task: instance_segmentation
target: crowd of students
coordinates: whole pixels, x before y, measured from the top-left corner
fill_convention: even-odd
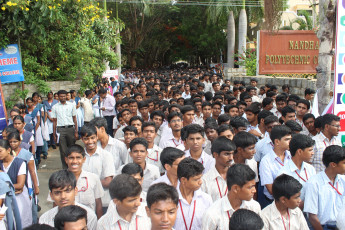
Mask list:
[[[49,92],[44,102],[37,92],[25,100],[27,105],[17,104],[10,112],[9,124],[2,132],[3,138],[0,143],[0,229],[28,229],[151,230],[169,229],[184,230],[260,230],[345,229],[345,151],[337,137],[340,130],[340,118],[332,114],[315,117],[310,110],[314,91],[306,88],[304,98],[291,94],[289,85],[283,85],[280,93],[276,86],[267,84],[257,89],[257,79],[253,78],[248,86],[243,82],[226,80],[213,69],[180,69],[165,71],[124,71],[118,80],[106,81],[78,97],[75,91],[60,90],[55,94]],[[48,200],[53,208],[37,217],[39,186],[39,182],[36,169],[40,165],[42,155],[47,159],[49,147],[56,148],[57,144],[60,152],[62,169],[50,175]],[[83,142],[82,146],[75,143],[79,139]]]

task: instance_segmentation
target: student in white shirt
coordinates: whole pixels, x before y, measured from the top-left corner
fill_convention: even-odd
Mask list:
[[[211,168],[208,172],[204,174],[202,178],[203,182],[201,188],[205,192],[211,196],[213,200],[213,202],[227,195],[228,193],[228,189],[226,179],[226,175],[229,168],[232,165],[234,152],[236,150],[236,146],[232,141],[225,137],[217,137],[213,142],[211,150],[215,159],[215,167]]]
[[[181,137],[181,130],[183,126],[182,115],[181,113],[175,112],[171,112],[168,116],[168,126],[170,130],[171,128],[172,134],[170,135],[162,135],[159,146],[162,150],[166,147],[174,147],[183,150],[185,149],[184,144]]]
[[[234,156],[234,163],[238,164],[240,163],[248,165],[256,174],[256,182],[258,182],[259,181],[258,176],[258,170],[257,163],[254,159],[255,149],[255,145],[257,141],[256,137],[252,134],[243,131],[236,134],[233,140],[236,146],[236,150]]]
[[[288,175],[284,174],[279,176],[274,180],[272,188],[274,200],[274,202],[262,210],[262,216],[264,223],[264,230],[279,230],[283,229],[296,230],[309,230],[307,223],[303,214],[299,207],[301,200],[300,198],[302,186],[296,179]]]
[[[238,210],[234,212],[231,218],[230,217],[229,229],[234,230],[262,230],[264,227],[264,223],[261,217],[256,213],[250,210],[244,209],[238,209]]]
[[[217,129],[218,137],[223,136],[229,139],[229,140],[233,140],[234,134],[232,127],[228,125],[224,124],[222,125],[220,125]]]
[[[214,202],[209,209],[208,209],[203,217],[202,230],[229,230],[229,221],[234,212],[239,209],[247,209],[251,210],[260,215],[261,209],[259,203],[253,199],[254,195],[256,191],[255,186],[255,172],[251,170],[249,166],[242,164],[235,164],[230,167],[227,174],[228,195]]]
[[[129,163],[125,165],[124,166],[121,171],[122,174],[127,174],[135,178],[139,183],[142,186],[144,175],[143,169],[137,164],[135,163]],[[146,203],[146,199],[147,193],[144,191],[142,191],[140,195],[140,201],[144,203]]]
[[[86,159],[83,165],[83,170],[96,174],[99,178],[105,192],[104,196],[102,198],[103,213],[105,213],[110,201],[110,198],[108,188],[111,181],[115,175],[115,171],[112,154],[105,150],[104,151],[101,147],[97,147],[97,131],[95,126],[91,124],[87,124],[82,127],[81,132],[81,139],[85,146],[85,154]]]
[[[163,112],[159,110],[154,110],[150,115],[150,121],[151,119],[154,123],[155,122],[157,129],[158,127],[157,135],[154,142],[158,147],[162,135],[163,125],[162,125],[165,118],[165,116]]]
[[[160,157],[162,150],[161,148],[154,144],[155,137],[157,136],[157,132],[158,128],[156,126],[155,122],[150,121],[152,122],[144,122],[141,128],[142,128],[142,137],[146,139],[148,143],[148,153],[147,160],[146,158],[147,163],[155,165],[160,169],[160,173],[164,173],[164,168],[163,168],[161,163],[160,162]]]
[[[147,202],[146,211],[151,220],[151,230],[173,230],[173,226],[174,226],[177,215],[179,196],[177,190],[172,186],[168,185],[165,183],[160,183],[150,186],[147,197]]]
[[[126,229],[130,230],[143,229],[150,229],[150,220],[147,216],[144,205],[140,201],[140,196],[142,189],[140,185],[137,180],[133,177],[129,175],[125,174],[120,174],[115,177],[110,184],[109,188],[110,192],[111,199],[112,199],[107,212],[98,222],[97,230],[119,230]]]
[[[144,171],[144,178],[142,186],[143,187],[143,191],[147,192],[148,189],[152,182],[159,178],[160,175],[158,167],[152,164],[148,164],[146,160],[148,153],[147,149],[148,145],[147,141],[143,138],[136,138],[131,141],[130,146],[130,157],[132,158],[133,162],[141,166],[141,167]]]
[[[138,137],[138,132],[136,128],[132,126],[127,126],[122,130],[124,134],[124,142],[126,146],[127,150],[131,147],[129,147],[131,141],[136,138]],[[129,154],[128,153],[127,159],[129,158]],[[128,152],[130,151],[126,151]]]
[[[204,173],[208,172],[209,170],[215,166],[215,160],[211,156],[204,152],[202,147],[205,142],[205,137],[204,139],[205,133],[203,127],[197,124],[191,124],[183,128],[185,129],[184,136],[186,145],[190,149],[186,151],[186,157],[190,157],[200,162],[204,167],[205,168]]]
[[[57,230],[72,229],[86,230],[87,228],[87,211],[81,207],[80,207],[76,205],[70,205],[61,208],[56,215],[54,221],[54,225]]]
[[[174,227],[175,229],[182,230],[187,230],[191,229],[194,230],[201,229],[201,225],[203,216],[206,211],[212,203],[212,198],[207,194],[201,191],[200,189],[202,182],[201,177],[204,169],[203,165],[199,162],[191,158],[184,158],[180,163],[177,170],[177,173],[180,183],[179,187],[177,188],[179,195],[179,204],[176,221]]]
[[[49,185],[50,195],[53,200],[57,206],[53,208],[42,214],[42,215],[39,219],[39,224],[45,224],[49,225],[53,227],[54,225],[54,219],[60,208],[72,205],[76,205],[86,210],[87,212],[87,228],[93,230],[97,228],[97,218],[95,214],[94,210],[91,209],[81,204],[75,202],[75,196],[79,190],[76,186],[77,181],[73,173],[67,170],[61,170],[56,172],[55,172],[50,176],[49,181]]]
[[[264,192],[263,192],[267,202],[261,204],[265,207],[273,201],[272,190],[272,185],[274,180],[278,175],[279,170],[292,158],[289,151],[289,145],[291,138],[291,129],[284,125],[280,125],[282,126],[277,126],[273,127],[270,136],[274,146],[272,151],[271,151],[264,156],[260,163],[259,170],[261,185],[264,186]]]
[[[185,158],[185,154],[182,150],[174,148],[175,147],[166,147],[162,152],[161,154],[160,161],[165,170],[165,174],[154,181],[151,185],[163,182],[176,188],[178,188],[177,187],[179,183],[177,175],[177,169],[180,162]]]

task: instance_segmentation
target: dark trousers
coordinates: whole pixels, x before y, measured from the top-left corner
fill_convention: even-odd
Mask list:
[[[112,138],[113,136],[113,122],[114,116],[104,116],[105,120],[106,118],[107,124],[107,134],[111,136]]]
[[[48,135],[51,137],[50,138],[48,145],[55,145],[56,144],[53,137],[53,133]]]
[[[67,169],[67,165],[65,161],[65,153],[67,153],[68,148],[74,144],[75,144],[75,129],[74,127],[66,128],[62,127],[58,127],[57,130],[57,131],[60,135],[59,140],[59,144],[60,156],[63,168],[63,169]]]
[[[36,157],[35,161],[36,165],[39,165],[39,163],[41,160],[41,155],[43,147],[44,146],[37,146],[36,149]]]

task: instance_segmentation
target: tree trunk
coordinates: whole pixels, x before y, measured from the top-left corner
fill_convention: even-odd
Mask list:
[[[245,54],[246,46],[247,27],[247,18],[246,11],[245,9],[241,9],[239,17],[239,21],[238,40],[238,51],[239,55]]]
[[[329,92],[331,88],[330,84],[331,80],[331,70],[333,53],[332,48],[333,41],[335,28],[335,6],[331,0],[320,0],[319,4],[319,8],[320,28],[317,34],[320,42],[318,62],[317,71],[317,81],[316,85],[318,92],[318,107],[321,114],[328,104],[330,100]]]
[[[129,56],[130,65],[132,69],[136,68],[136,59],[135,54],[131,53],[129,53],[130,57]]]
[[[227,54],[227,58],[228,68],[234,68],[234,59],[235,41],[235,23],[234,18],[233,11],[230,11],[228,19],[227,30],[227,43],[228,47]]]

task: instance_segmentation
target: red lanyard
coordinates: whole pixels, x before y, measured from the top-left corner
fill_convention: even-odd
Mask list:
[[[288,216],[289,226],[288,230],[290,230],[290,216],[288,210],[287,212]],[[281,217],[283,222],[284,228],[286,230],[286,228],[284,220],[282,214]]]
[[[136,230],[138,230],[138,225],[137,216],[136,219]],[[120,229],[121,230],[122,230],[120,222],[120,220],[118,220],[118,225]]]
[[[305,182],[307,182],[308,178],[307,171],[306,173],[306,168],[304,169],[306,176],[306,180],[300,176],[300,175],[297,171],[296,169],[295,172],[298,176],[298,177],[304,181]]]
[[[154,161],[158,161],[158,151],[155,151],[157,155],[156,158],[157,159],[153,159],[148,156],[146,157],[149,159]]]
[[[343,195],[339,192],[338,187],[338,181],[337,184],[337,188],[333,186],[331,182],[329,182],[330,186],[340,195]]]
[[[175,142],[175,139],[172,139],[173,142],[175,146],[176,147],[180,145],[179,141],[177,145]]]
[[[229,221],[231,217],[229,211],[227,211],[227,212],[229,219]]]
[[[277,158],[274,159],[282,166],[283,166],[285,165],[278,160],[277,159]]]
[[[324,139],[323,143],[324,141],[325,147],[329,147],[328,146],[325,141]],[[330,145],[333,145],[333,141],[331,141]]]
[[[182,205],[180,199],[179,202],[181,210],[182,215],[186,229],[187,230],[188,230],[187,224],[185,218],[183,211]],[[195,213],[196,201],[195,199],[194,201],[194,205],[192,217],[189,229],[190,230],[192,226]]]
[[[220,196],[221,199],[222,197],[222,195],[218,181],[218,178],[216,178],[216,180],[219,192]],[[224,195],[225,196],[227,194],[228,188],[226,188]]]
[[[88,188],[88,181],[87,177],[85,177],[86,183],[86,187],[84,186],[82,186],[80,190],[77,191],[79,192],[85,192]]]

